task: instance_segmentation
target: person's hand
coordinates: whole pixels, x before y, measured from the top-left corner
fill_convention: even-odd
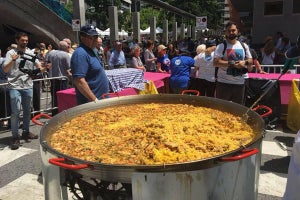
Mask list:
[[[268,73],[262,70],[258,71],[260,74],[268,74]]]
[[[46,66],[45,64],[46,69],[50,69],[52,67],[52,63],[48,61],[47,63],[46,61]]]
[[[16,52],[14,55],[13,53],[12,57],[11,55],[12,61],[16,61],[17,58],[18,60],[19,56]]]
[[[236,61],[234,65],[234,67],[238,68],[238,69],[247,67],[248,61],[244,60],[239,60],[241,61]]]
[[[41,73],[43,73],[47,71],[47,68],[43,67],[42,67],[40,68],[39,68]]]

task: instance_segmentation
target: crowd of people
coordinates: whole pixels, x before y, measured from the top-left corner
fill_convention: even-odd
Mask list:
[[[28,140],[38,138],[28,130],[33,106],[34,114],[40,112],[40,95],[41,85],[39,81],[33,81],[33,79],[42,78],[44,73],[48,74],[51,94],[52,109],[52,117],[58,113],[56,92],[66,89],[71,85],[75,86],[77,103],[81,104],[102,99],[103,94],[109,93],[109,83],[104,70],[109,70],[123,68],[135,68],[145,72],[170,73],[170,92],[180,94],[184,89],[198,90],[202,96],[215,97],[244,105],[245,83],[247,79],[247,73],[252,71],[254,65],[259,73],[265,73],[261,66],[267,64],[283,64],[285,60],[284,52],[292,46],[290,40],[279,31],[274,38],[268,35],[259,50],[255,50],[250,47],[250,38],[241,36],[237,26],[234,22],[229,22],[225,28],[225,38],[209,37],[196,42],[188,38],[164,44],[147,38],[140,43],[135,40],[131,41],[123,40],[112,42],[99,37],[96,27],[89,25],[82,26],[79,34],[80,44],[73,44],[69,38],[65,38],[59,41],[57,50],[50,44],[46,45],[43,41],[39,43],[32,49],[27,47],[29,40],[27,33],[16,33],[15,42],[7,49],[5,57],[1,57],[0,83],[8,83],[6,88],[0,86],[1,98],[1,118],[11,116],[9,121],[12,131],[12,138],[11,149],[17,149],[20,145],[20,139]],[[22,135],[19,134],[20,120],[20,113],[22,109],[23,115]]]

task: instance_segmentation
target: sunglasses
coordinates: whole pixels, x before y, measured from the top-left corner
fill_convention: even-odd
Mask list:
[[[88,35],[86,35],[86,37],[93,40],[93,39],[97,39],[99,37],[96,35],[92,36]]]

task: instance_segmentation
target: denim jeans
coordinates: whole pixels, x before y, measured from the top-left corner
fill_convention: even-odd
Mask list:
[[[25,131],[29,131],[30,120],[31,112],[31,103],[33,95],[33,89],[10,89],[9,92],[10,96],[11,108],[11,122],[12,136],[15,137],[19,137],[18,128],[19,130],[20,118],[21,106],[22,104],[23,116],[23,130]]]

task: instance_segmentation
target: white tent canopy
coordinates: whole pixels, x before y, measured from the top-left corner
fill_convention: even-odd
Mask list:
[[[177,28],[177,33],[180,33],[181,31],[181,27]],[[187,33],[187,28],[186,29],[185,27],[184,32]]]
[[[157,27],[156,30],[156,34],[163,33],[163,29],[159,27]]]
[[[150,34],[150,27],[146,28],[145,30],[141,30],[140,33],[141,34]]]
[[[103,31],[97,28],[96,29],[97,33],[102,36],[103,35]]]
[[[141,30],[140,33],[141,34],[150,34],[150,27],[146,28],[145,30]],[[163,29],[159,27],[157,27],[155,33],[158,34],[163,33]]]
[[[109,36],[110,34],[110,28],[105,29],[107,30],[101,31],[101,30],[97,28],[98,29],[96,29],[99,35],[102,36]],[[128,32],[126,32],[126,31],[122,29],[122,30],[118,32],[118,35],[124,37],[128,37]]]
[[[127,37],[128,36],[128,32],[126,32],[126,31],[122,29],[119,33],[118,31],[118,35],[121,36],[126,36]]]
[[[107,30],[102,31],[102,35],[107,36],[111,35],[110,34],[110,28],[105,29]]]

